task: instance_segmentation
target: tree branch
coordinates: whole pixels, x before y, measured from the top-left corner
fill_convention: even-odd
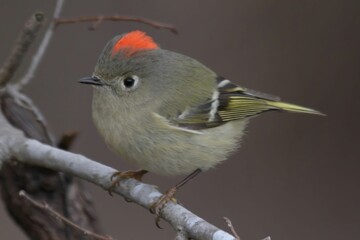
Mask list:
[[[15,161],[6,161],[0,170],[0,193],[8,212],[16,223],[22,228],[29,238],[40,240],[54,239],[52,240],[73,239],[94,239],[94,237],[89,235],[84,235],[83,231],[73,228],[61,221],[57,221],[53,216],[48,213],[25,202],[18,194],[20,190],[24,190],[28,192],[32,195],[32,199],[38,202],[46,202],[49,207],[62,215],[77,225],[92,232],[101,233],[91,199],[79,180],[71,176],[50,169],[19,162],[9,154],[9,157]],[[21,101],[23,99],[20,92],[9,94],[10,86],[8,86],[4,92],[0,96],[0,102],[1,110],[9,123],[15,128],[21,130],[26,137],[38,140],[46,144],[53,144],[46,127],[34,111],[33,106]],[[75,135],[69,134],[63,137],[58,147],[68,149]],[[10,132],[6,132],[1,129],[0,133],[2,138],[0,145],[7,146],[4,142],[8,138],[13,139],[14,129]],[[0,121],[0,126],[6,126],[6,121]],[[19,135],[14,137],[22,137],[18,131]]]
[[[68,152],[41,143],[35,140],[28,139],[21,133],[10,125],[5,119],[1,113],[0,116],[0,160],[10,159],[12,156],[24,163],[31,164],[44,167],[76,176],[100,186],[107,190],[111,185],[110,177],[116,170],[87,158],[81,155]],[[188,236],[193,239],[234,240],[233,236],[221,230],[192,213],[188,210],[181,206],[170,201],[161,212],[161,217],[166,221],[170,223],[176,231],[182,230]],[[114,189],[114,192],[148,209],[162,194],[157,190],[155,186],[139,182],[133,179],[129,179],[121,181],[118,187]]]
[[[88,29],[93,30],[95,30],[99,24],[100,24],[104,21],[126,21],[143,23],[152,27],[159,29],[166,29],[170,31],[175,34],[178,34],[178,30],[173,25],[159,22],[153,20],[142,18],[122,15],[118,15],[108,16],[98,15],[100,16],[88,16],[69,18],[62,18],[56,19],[54,20],[55,26],[84,22],[92,22],[92,26]]]
[[[36,207],[47,211],[56,218],[59,219],[70,226],[80,231],[85,235],[90,236],[96,239],[103,240],[116,240],[109,236],[105,236],[97,234],[86,229],[80,226],[66,218],[59,213],[54,210],[46,203],[42,204],[38,202],[32,198],[23,190],[19,191],[19,196],[25,199],[30,203]]]
[[[0,70],[0,89],[4,87],[11,79],[13,75],[20,65],[23,59],[25,54],[29,48],[29,47],[35,38],[44,20],[44,13],[39,12],[32,15],[31,17],[26,23],[24,28],[20,34],[17,39],[14,47],[10,55]]]
[[[44,55],[52,37],[54,32],[55,24],[53,21],[51,21],[39,46],[37,50],[37,51],[33,57],[30,65],[27,71],[24,76],[20,79],[16,85],[17,88],[20,89],[25,85],[33,78],[34,74],[40,63]],[[64,0],[57,0],[56,5],[54,11],[53,18],[58,18],[60,15],[64,2]]]
[[[23,143],[11,146],[11,151],[17,159],[24,162],[64,172],[71,175],[76,176],[100,186],[107,190],[111,185],[110,176],[117,170],[91,160],[81,155],[68,152],[45,145],[35,140],[24,139]],[[161,217],[172,225],[175,229],[182,228],[185,233],[190,237],[196,239],[223,239],[235,239],[234,237],[212,225],[189,211],[180,205],[170,202],[165,206],[161,212]],[[148,209],[150,208],[161,195],[153,185],[145,184],[132,179],[120,181],[119,186],[113,191]]]

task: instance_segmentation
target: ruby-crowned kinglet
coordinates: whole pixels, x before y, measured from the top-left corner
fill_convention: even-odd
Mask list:
[[[250,118],[267,111],[276,110],[314,114],[321,114],[318,111],[292,104],[281,102],[276,98],[241,87],[218,75],[199,62],[187,56],[160,48],[151,38],[141,31],[135,31],[114,37],[105,47],[98,60],[92,77],[80,79],[81,83],[94,85],[94,93],[92,107],[94,123],[109,147],[128,161],[150,172],[167,175],[188,174],[197,169],[206,170],[213,167],[223,161],[238,148],[245,126]]]

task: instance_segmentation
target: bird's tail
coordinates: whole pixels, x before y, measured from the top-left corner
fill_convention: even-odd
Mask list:
[[[282,110],[290,112],[304,113],[309,114],[321,115],[325,116],[326,115],[316,110],[308,108],[293,104],[283,102],[279,101],[266,101],[268,105],[275,108],[275,109]]]

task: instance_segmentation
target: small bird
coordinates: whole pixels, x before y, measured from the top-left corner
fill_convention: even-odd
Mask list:
[[[172,188],[153,205],[157,216],[163,205],[167,203],[178,189],[201,171],[205,171],[215,166],[228,158],[238,147],[249,119],[262,113],[275,110],[323,115],[316,110],[288,103],[282,102],[278,98],[242,87],[219,75],[193,58],[174,52],[160,48],[147,33],[138,30],[114,37],[104,48],[97,62],[93,76],[81,79],[79,83],[90,84],[94,86],[92,108],[93,122],[109,147],[126,160],[143,169],[139,171],[129,171],[116,173],[112,177],[120,179],[133,177],[139,179],[147,172],[151,172],[162,175],[171,175],[190,174],[187,178]]]

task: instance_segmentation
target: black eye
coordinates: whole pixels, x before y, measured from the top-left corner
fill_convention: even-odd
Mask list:
[[[126,88],[130,88],[134,86],[135,82],[135,80],[131,77],[127,77],[127,78],[123,80],[124,85]]]
[[[139,80],[140,80],[138,76],[134,75],[130,76],[129,76],[123,79],[121,83],[121,86],[124,91],[131,91],[135,89],[138,85],[139,84]]]

